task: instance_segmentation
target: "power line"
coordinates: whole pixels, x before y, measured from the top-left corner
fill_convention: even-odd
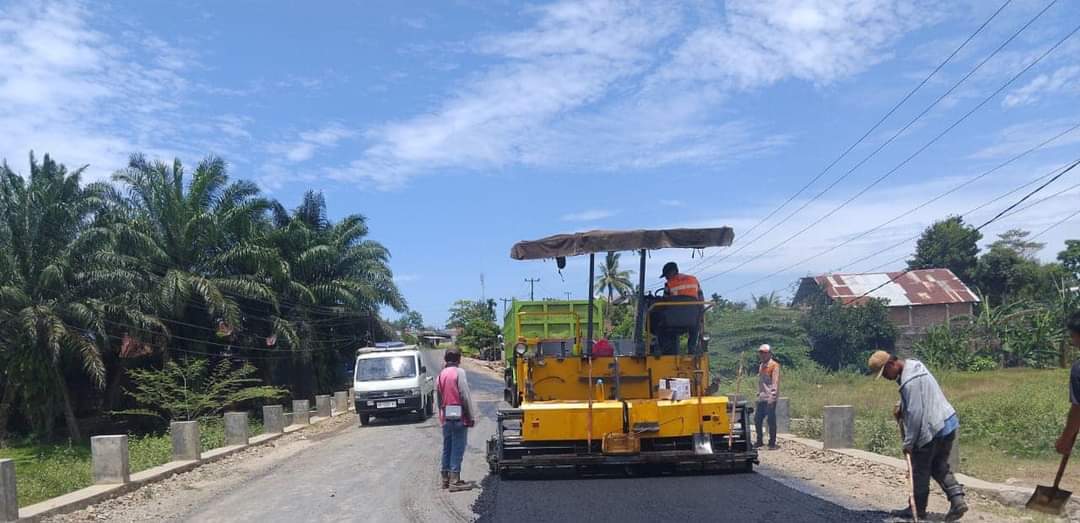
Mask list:
[[[917,92],[923,87],[964,48],[993,20],[1010,4],[1012,0],[1006,0],[1002,5],[940,63],[931,72],[888,111],[869,129],[830,163],[826,167],[780,205],[745,232],[747,236],[785,207],[804,192],[826,174],[839,162],[864,141]],[[777,227],[776,226],[743,245],[737,250],[718,260],[722,261],[736,254],[742,249],[751,245]],[[900,133],[896,134],[862,161],[859,165],[865,162],[893,140]],[[942,99],[939,98],[918,117],[906,126],[904,130],[920,118]],[[687,270],[692,271],[704,265],[708,257],[706,256]],[[792,216],[807,206],[805,204],[779,223],[784,223]],[[1033,19],[1021,29],[1022,31],[1036,19]],[[966,75],[957,85],[967,79]],[[1054,4],[1058,0],[1053,0],[1050,5]],[[850,170],[844,177],[851,173]],[[1041,16],[1042,11],[1036,17]],[[997,50],[991,56],[997,53]],[[1006,44],[1012,39],[1011,37]]]
[[[750,263],[755,258],[765,255],[786,244],[833,215],[889,177],[931,146],[985,105],[1062,44],[1080,30],[1080,24],[1057,42],[992,93],[981,101],[962,116],[898,164],[845,201],[797,232],[751,258],[733,267],[711,276],[702,279],[701,281],[707,281],[738,269]]]
[[[1040,191],[1080,164],[1080,160],[1077,160],[1066,169],[1024,196],[1024,197],[1010,205],[993,217],[974,229],[977,232],[996,221],[1010,211],[1014,209],[1032,196]],[[906,269],[895,276],[891,277],[885,282],[867,291],[860,296],[848,302],[854,302],[862,299],[885,286],[894,282],[899,278],[911,271],[913,269]]]
[[[992,174],[1070,133],[1080,127],[1080,122],[1042,142],[1012,157],[988,170],[957,185],[933,198],[895,216],[889,220],[862,232],[836,245],[832,245],[819,252],[739,287],[724,292],[734,292],[757,284],[802,265],[862,238],[926,207]],[[1050,176],[1060,169],[1056,169],[1046,176]]]
[[[1033,240],[1038,238],[1050,230],[1070,220],[1080,214],[1080,209],[1072,213],[1059,221],[1054,223],[1035,234],[1029,239]]]

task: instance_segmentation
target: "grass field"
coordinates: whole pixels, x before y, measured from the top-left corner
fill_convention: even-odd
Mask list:
[[[1061,430],[1068,407],[1068,370],[1009,369],[975,373],[951,372],[935,373],[947,397],[960,414],[961,472],[989,481],[1004,481],[1010,478],[1046,484],[1052,481],[1059,459],[1052,446]],[[823,405],[854,405],[856,413],[856,445],[862,449],[900,457],[899,431],[891,417],[891,409],[899,398],[895,382],[876,380],[852,373],[828,373],[814,369],[784,371],[781,382],[781,395],[791,398],[791,418],[803,418],[807,421],[793,423],[793,431],[809,437],[820,437],[820,419]],[[1080,475],[1067,473],[1063,483],[1066,488],[1080,489]],[[748,380],[751,387],[756,386],[756,376]]]
[[[20,507],[29,505],[91,485],[91,466],[89,445],[15,443],[5,448],[0,448],[0,458],[15,459],[18,502]],[[168,462],[171,458],[171,436],[167,433],[160,435],[134,436],[129,437],[129,459],[132,473],[148,469]],[[221,422],[199,423],[203,451],[224,446],[224,430]],[[262,430],[261,422],[253,421],[249,429],[249,434],[259,434]]]

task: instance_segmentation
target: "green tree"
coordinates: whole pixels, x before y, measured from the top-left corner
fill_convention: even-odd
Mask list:
[[[1044,248],[1046,244],[1027,240],[1031,233],[1028,231],[1020,229],[1011,229],[999,235],[998,239],[994,244],[999,245],[1012,251],[1022,258],[1033,261],[1036,254]]]
[[[418,312],[413,310],[407,310],[400,318],[394,322],[395,327],[401,330],[422,330],[424,327],[424,323],[422,315]]]
[[[895,326],[890,322],[885,303],[880,300],[871,300],[862,305],[843,305],[839,303],[818,303],[802,318],[802,325],[811,341],[810,357],[822,365],[833,370],[848,368],[860,368],[865,362],[865,357],[874,350],[881,349],[888,350],[894,346],[897,333]]]
[[[130,373],[134,386],[128,393],[141,408],[119,412],[123,414],[151,415],[169,421],[193,421],[219,415],[227,409],[255,399],[274,400],[286,395],[288,391],[276,387],[261,385],[261,380],[255,377],[257,369],[248,362],[236,367],[227,359],[222,359],[212,368],[207,360],[199,358],[189,358],[178,363],[174,361],[166,362],[163,369],[132,369]]]
[[[777,360],[787,369],[802,367],[809,363],[809,340],[801,321],[803,314],[800,310],[774,307],[748,310],[727,309],[707,317],[706,330],[710,336],[709,349],[714,356],[711,362],[712,367],[725,374],[734,375],[740,354],[745,354],[744,359],[747,364],[753,365],[753,356],[760,345],[766,343],[770,345]]]
[[[1065,241],[1065,249],[1058,253],[1057,258],[1061,263],[1064,268],[1072,277],[1074,281],[1080,280],[1080,240],[1071,239]]]
[[[778,308],[782,306],[781,300],[774,290],[767,295],[761,296],[752,296],[752,300],[755,309],[763,309]]]
[[[69,437],[78,441],[81,435],[64,370],[69,362],[78,364],[94,385],[100,387],[104,385],[105,369],[102,348],[109,344],[104,319],[110,305],[100,298],[129,278],[121,271],[101,267],[110,257],[100,234],[87,233],[94,227],[94,216],[104,207],[101,185],[81,186],[82,169],[69,171],[46,154],[39,164],[31,153],[29,177],[24,178],[10,169],[6,163],[0,166],[0,245],[4,246],[0,251],[0,344],[3,348],[4,388],[0,402],[0,441],[4,436],[12,403],[18,395],[24,405],[45,404],[44,423],[50,428],[53,412],[50,407],[58,394]]]
[[[497,324],[490,320],[484,317],[477,316],[469,319],[462,330],[461,335],[457,337],[457,342],[463,349],[467,350],[478,351],[493,346],[498,343],[499,330]]]
[[[495,304],[494,300],[481,301],[465,300],[457,300],[449,311],[449,317],[445,327],[450,328],[465,328],[469,322],[478,319],[495,322]]]
[[[290,213],[279,204],[273,204],[274,224],[267,240],[284,262],[286,272],[283,278],[272,280],[280,299],[280,316],[274,316],[275,309],[263,302],[263,313],[284,325],[276,330],[295,334],[288,345],[292,350],[290,379],[294,394],[306,397],[316,390],[326,391],[336,384],[336,369],[340,368],[342,358],[358,344],[373,342],[382,337],[378,311],[383,306],[403,312],[407,304],[395,285],[389,263],[390,252],[380,243],[365,239],[369,231],[363,215],[349,215],[334,223],[328,219],[325,199],[320,193],[308,191],[299,206]]]
[[[112,177],[120,186],[113,194],[114,211],[124,217],[113,224],[113,228],[147,275],[146,304],[150,312],[167,323],[173,345],[186,347],[189,352],[205,352],[206,346],[188,340],[213,339],[203,324],[228,333],[242,324],[242,314],[236,298],[242,297],[267,303],[276,311],[278,296],[270,284],[270,279],[285,280],[288,268],[275,249],[259,244],[260,232],[267,227],[266,214],[272,203],[259,196],[259,189],[249,181],[229,182],[224,161],[211,156],[200,162],[190,177],[186,177],[181,162],[151,162],[141,155],[132,155],[128,167]],[[287,324],[278,321],[274,326],[277,336],[295,339],[295,334],[286,330]],[[129,334],[138,338],[152,334],[138,328]],[[170,355],[162,344],[163,358]]]
[[[610,309],[614,303],[614,295],[617,294],[621,297],[632,293],[634,288],[631,278],[633,271],[619,271],[619,265],[620,253],[608,252],[605,257],[604,261],[600,266],[600,270],[595,283],[596,292],[607,294],[607,305],[604,309],[605,316],[611,315]],[[609,329],[614,328],[613,318],[608,317],[603,320],[602,324],[607,325]]]
[[[955,216],[936,222],[927,228],[917,242],[915,254],[907,263],[909,269],[948,268],[964,282],[972,282],[977,262],[978,247],[977,243],[982,237],[981,233],[963,222],[961,217]]]

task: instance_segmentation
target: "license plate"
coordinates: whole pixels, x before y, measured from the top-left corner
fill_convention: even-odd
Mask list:
[[[381,401],[376,403],[376,409],[392,408],[396,407],[396,402],[394,401]]]

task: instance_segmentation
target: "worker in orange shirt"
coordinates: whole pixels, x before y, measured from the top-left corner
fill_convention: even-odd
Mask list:
[[[665,294],[668,299],[691,301],[704,301],[704,296],[697,278],[691,275],[680,273],[677,264],[673,262],[668,262],[663,266],[662,276],[666,281],[664,288]],[[699,315],[698,320],[693,327],[689,327],[687,347],[688,353],[693,353],[697,348],[701,335],[703,315]],[[663,339],[658,340],[663,354],[678,354],[678,336],[664,336]]]

